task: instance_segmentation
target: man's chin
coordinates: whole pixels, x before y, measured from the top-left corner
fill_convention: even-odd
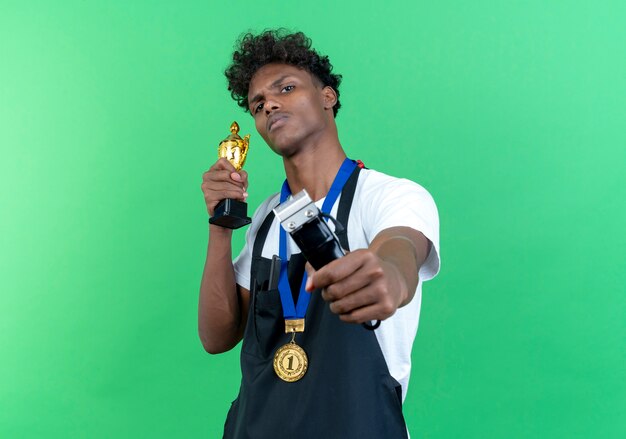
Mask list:
[[[284,158],[288,158],[292,156],[298,152],[298,148],[297,144],[290,142],[281,142],[271,143],[267,142],[270,149],[278,155]]]

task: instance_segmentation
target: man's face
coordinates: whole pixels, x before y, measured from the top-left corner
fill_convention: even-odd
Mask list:
[[[315,137],[321,137],[328,124],[333,123],[331,101],[333,92],[322,87],[313,75],[305,70],[287,64],[268,64],[257,70],[250,83],[248,97],[249,109],[255,120],[256,129],[273,151],[282,156],[288,157],[296,153],[309,141],[315,141]]]

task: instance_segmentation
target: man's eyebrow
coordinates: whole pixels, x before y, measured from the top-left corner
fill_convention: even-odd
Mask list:
[[[270,85],[270,88],[274,88],[276,87],[287,78],[291,76],[293,76],[289,74],[280,77],[276,80]],[[259,94],[255,95],[250,101],[249,99],[249,106],[250,106],[259,100],[263,98],[263,95],[259,93]]]

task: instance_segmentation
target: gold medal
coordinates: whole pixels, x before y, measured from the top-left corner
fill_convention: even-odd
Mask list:
[[[279,378],[287,382],[294,382],[300,380],[306,373],[308,366],[308,359],[304,350],[294,342],[291,342],[282,346],[276,351],[273,362],[274,369]]]
[[[308,368],[308,359],[304,350],[295,343],[295,333],[304,331],[304,319],[300,319],[297,328],[286,321],[286,332],[292,332],[292,338],[290,342],[278,348],[274,356],[273,365],[275,372],[279,378],[287,382],[294,382],[300,380],[305,374]]]

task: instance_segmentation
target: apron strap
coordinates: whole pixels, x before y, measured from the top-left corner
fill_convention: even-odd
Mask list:
[[[354,170],[344,186],[341,195],[337,212],[337,220],[343,227],[343,231],[336,233],[342,246],[346,250],[350,251],[347,235],[347,225],[351,207],[355,193],[359,174],[362,168],[357,166]],[[254,243],[252,257],[261,257],[266,238],[275,216],[273,210],[270,210],[258,231]]]
[[[344,186],[341,195],[337,212],[337,221],[343,226],[343,230],[337,233],[337,236],[341,244],[344,249],[350,251],[349,244],[347,237],[347,232],[348,220],[356,188],[361,167],[357,166],[354,170]]]
[[[258,231],[254,243],[252,257],[254,258],[262,256],[262,252],[264,244],[266,240],[267,235],[272,224],[275,216],[273,210],[270,210],[269,214],[266,217]]]

